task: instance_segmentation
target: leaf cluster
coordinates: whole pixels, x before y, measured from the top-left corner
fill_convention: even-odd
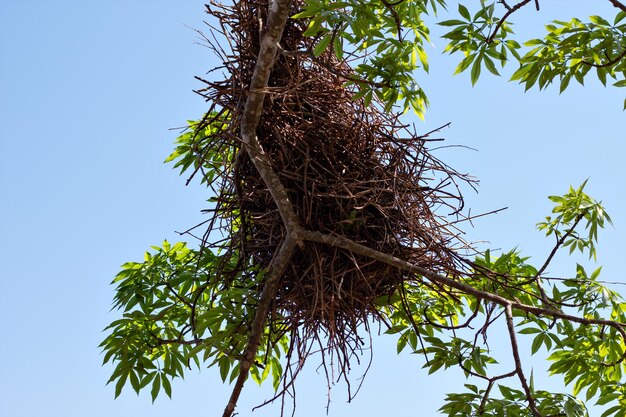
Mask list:
[[[473,85],[478,81],[483,66],[493,75],[500,75],[495,62],[499,62],[503,68],[511,58],[520,65],[509,79],[524,85],[526,90],[538,85],[541,90],[558,80],[560,93],[567,89],[572,78],[584,86],[585,79],[591,73],[606,87],[608,79],[612,79],[612,85],[616,87],[626,87],[626,11],[620,11],[610,20],[597,15],[590,16],[587,22],[577,18],[566,20],[556,20],[546,25],[546,35],[542,38],[535,38],[524,41],[515,40],[509,17],[518,10],[528,5],[531,1],[522,1],[512,7],[502,1],[486,2],[482,1],[478,10],[472,15],[464,4],[458,4],[458,18],[443,21],[438,24],[452,29],[442,37],[449,41],[444,51],[451,54],[460,53],[464,56],[455,71],[455,75],[470,69],[470,78]],[[527,49],[523,53],[521,43]]]
[[[209,367],[217,366],[223,381],[232,381],[238,374],[238,361],[244,350],[247,340],[248,325],[256,300],[248,298],[255,293],[246,289],[252,284],[243,276],[225,277],[229,269],[235,270],[238,257],[234,254],[216,254],[208,250],[194,250],[179,242],[173,245],[165,241],[161,247],[153,246],[151,252],[146,252],[143,262],[128,262],[122,266],[122,270],[112,282],[117,286],[113,307],[122,311],[122,318],[111,323],[106,329],[108,335],[101,344],[104,355],[104,363],[111,361],[117,364],[108,383],[115,382],[115,396],[119,395],[128,380],[136,393],[150,385],[153,402],[161,390],[171,397],[171,379],[184,377],[185,369],[200,368],[202,363]],[[282,375],[281,357],[287,348],[288,338],[278,329],[266,329],[265,342],[257,357],[251,373],[253,379],[260,383],[271,374],[276,390]]]
[[[511,7],[504,1],[483,1],[473,14],[466,5],[458,3],[457,16],[437,23],[450,30],[441,36],[448,42],[443,53],[463,55],[453,74],[469,71],[472,85],[476,84],[484,69],[497,77],[508,62],[513,61],[519,65],[509,80],[524,84],[526,91],[536,85],[541,90],[558,80],[560,93],[566,89],[573,78],[582,85],[591,72],[605,86],[610,78],[614,87],[626,87],[626,11],[618,11],[611,20],[594,14],[587,22],[577,18],[566,20],[556,20],[546,25],[545,37],[525,40],[517,39],[512,28],[511,16],[520,9],[529,5],[531,0],[524,0]],[[330,47],[340,61],[344,59],[353,67],[355,78],[348,79],[348,84],[355,84],[358,88],[357,98],[363,97],[369,104],[374,96],[384,103],[385,111],[390,111],[399,101],[404,111],[411,107],[422,119],[428,103],[427,95],[415,80],[415,71],[420,68],[428,73],[429,67],[425,44],[430,42],[430,29],[424,20],[429,15],[436,15],[438,9],[445,9],[446,3],[442,0],[413,0],[390,2],[385,0],[351,1],[309,0],[294,18],[307,19],[309,23],[305,35],[319,39],[311,53],[317,57]]]

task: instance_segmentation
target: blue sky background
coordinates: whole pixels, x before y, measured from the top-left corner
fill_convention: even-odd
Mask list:
[[[190,90],[202,86],[192,76],[201,75],[216,65],[208,49],[196,44],[197,36],[190,28],[206,29],[203,1],[58,1],[0,0],[0,195],[0,417],[220,415],[231,388],[222,385],[216,371],[191,372],[185,381],[176,381],[172,400],[162,396],[152,405],[148,392],[138,397],[128,389],[115,401],[112,386],[104,387],[112,368],[99,366],[102,359],[98,347],[104,327],[118,315],[109,311],[114,291],[109,283],[123,262],[140,259],[150,245],[179,240],[175,233],[202,220],[200,212],[208,195],[200,186],[189,186],[163,161],[171,150],[176,133],[168,130],[202,114],[208,106]],[[467,74],[451,77],[456,61],[439,55],[444,43],[434,38],[430,76],[418,75],[432,102],[425,123],[414,121],[423,133],[451,121],[451,127],[442,132],[447,144],[464,145],[477,149],[454,148],[437,151],[437,155],[449,164],[480,179],[479,195],[467,190],[467,200],[473,214],[508,206],[508,211],[475,221],[466,234],[470,241],[488,240],[491,247],[509,249],[517,246],[540,264],[554,242],[533,229],[551,208],[547,196],[560,193],[590,177],[588,192],[603,200],[616,225],[601,234],[598,260],[605,280],[626,282],[623,271],[623,237],[626,231],[625,160],[626,116],[622,109],[626,89],[605,88],[593,81],[584,88],[573,85],[561,96],[556,88],[523,94],[523,88],[500,78],[485,77],[472,89]],[[455,371],[429,376],[421,369],[421,358],[408,354],[396,355],[394,337],[385,336],[374,339],[374,362],[361,391],[352,404],[346,404],[345,388],[340,384],[333,390],[330,416],[435,415],[446,393],[463,386],[464,379]],[[575,0],[544,0],[539,16],[529,9],[518,18],[517,32],[536,31],[549,19],[614,13],[608,2]],[[297,417],[324,415],[327,391],[323,375],[318,373],[313,359],[298,384]],[[238,409],[242,417],[271,394],[249,382]],[[546,379],[539,354],[532,364],[537,385],[563,390],[562,381]],[[549,272],[571,276],[577,260],[593,267],[586,259],[559,257]],[[277,416],[278,406],[268,406],[252,415]],[[360,374],[357,368],[352,375],[357,385]]]

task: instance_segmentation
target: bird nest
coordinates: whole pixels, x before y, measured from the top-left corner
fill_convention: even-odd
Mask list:
[[[286,190],[301,225],[306,229],[345,238],[444,275],[455,276],[460,266],[456,251],[464,245],[445,216],[459,211],[463,202],[456,183],[464,179],[432,155],[428,149],[431,139],[417,134],[399,121],[397,114],[386,114],[375,100],[367,105],[363,99],[354,99],[358,84],[347,85],[354,75],[349,65],[328,51],[315,58],[311,52],[316,43],[316,38],[303,36],[307,21],[289,18],[280,44],[281,48],[272,71],[257,132],[257,137]],[[286,229],[274,200],[244,148],[238,130],[260,43],[260,23],[266,19],[267,3],[244,1],[228,6],[215,4],[206,8],[219,24],[211,30],[213,38],[205,38],[224,64],[215,70],[223,74],[222,80],[201,80],[207,85],[199,91],[212,105],[196,131],[208,126],[215,126],[208,141],[198,148],[198,157],[203,159],[208,152],[232,156],[212,181],[216,195],[209,232],[226,227],[228,249],[239,258],[238,266],[229,265],[231,275],[245,273],[250,277],[249,286],[260,294],[263,282],[260,274],[249,274],[250,270],[262,271],[268,267],[285,237]],[[301,342],[321,332],[337,347],[353,336],[359,326],[378,314],[380,298],[393,294],[407,281],[419,282],[420,277],[379,261],[356,255],[345,249],[306,241],[303,246],[296,249],[281,277],[269,320],[278,320],[286,329],[300,331]],[[299,3],[294,2],[294,15]],[[435,214],[444,209],[445,215]]]

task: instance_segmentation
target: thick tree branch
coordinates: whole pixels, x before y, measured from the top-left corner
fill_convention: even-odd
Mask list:
[[[297,243],[295,240],[288,237],[281,246],[274,260],[270,271],[265,282],[251,328],[247,346],[240,364],[239,374],[229,400],[223,414],[223,417],[230,417],[233,413],[255,357],[258,350],[263,333],[264,326],[272,299],[274,297],[279,279],[282,274],[292,255]]]
[[[256,130],[263,111],[265,92],[281,39],[290,10],[290,0],[272,0],[269,6],[268,16],[255,68],[250,84],[249,93],[242,116],[240,132],[245,148],[271,194],[277,206],[286,229],[286,237],[270,266],[253,320],[247,346],[240,364],[239,374],[228,403],[222,417],[230,417],[233,413],[259,347],[268,312],[276,291],[277,284],[297,245],[301,243],[298,236],[300,227],[287,193],[256,136]]]
[[[286,191],[277,174],[272,168],[269,160],[256,136],[256,130],[263,111],[263,104],[271,71],[274,64],[280,41],[290,10],[290,0],[271,0],[269,8],[269,13],[255,68],[250,84],[249,93],[241,120],[240,133],[246,149],[252,161],[268,188],[277,206],[288,233],[296,233],[299,228],[297,218],[290,202]]]

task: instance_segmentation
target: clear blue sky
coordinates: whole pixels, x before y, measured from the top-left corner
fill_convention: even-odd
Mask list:
[[[204,219],[199,212],[208,196],[201,187],[184,187],[184,180],[162,162],[171,150],[175,133],[168,130],[202,114],[208,106],[190,90],[202,86],[192,78],[217,65],[207,49],[194,43],[197,37],[189,27],[203,29],[203,1],[56,1],[0,0],[0,330],[0,417],[219,415],[230,392],[211,369],[174,383],[174,399],[159,398],[153,406],[147,393],[138,397],[128,390],[114,401],[112,386],[104,387],[112,368],[100,366],[101,329],[118,316],[109,310],[114,289],[108,285],[124,261],[140,259],[149,245],[178,240],[175,232]],[[603,279],[626,282],[623,271],[623,237],[626,233],[625,160],[626,114],[621,110],[626,90],[610,89],[590,81],[585,89],[574,85],[560,97],[555,89],[524,94],[522,87],[488,76],[471,89],[467,75],[451,77],[455,62],[439,56],[443,43],[435,39],[430,77],[419,76],[432,101],[426,123],[418,122],[418,129],[425,132],[450,121],[453,125],[443,132],[449,143],[470,146],[479,152],[460,148],[437,151],[439,157],[460,170],[471,173],[482,180],[478,196],[468,191],[468,202],[475,213],[508,206],[508,211],[475,222],[467,239],[490,241],[491,247],[508,249],[516,246],[539,262],[553,244],[533,228],[551,208],[545,196],[565,192],[569,184],[578,184],[590,176],[588,192],[604,202],[616,225],[601,235],[598,262],[604,265]],[[392,336],[374,339],[374,363],[354,403],[348,405],[342,384],[333,389],[330,416],[434,415],[445,395],[465,382],[456,372],[427,377],[416,355],[396,355]],[[541,15],[524,14],[534,29],[549,19],[613,12],[606,1],[545,0]],[[325,412],[326,392],[324,376],[316,374],[314,359],[298,385],[297,417],[321,416]],[[237,411],[243,416],[270,394],[249,382]],[[550,271],[572,276],[576,260],[560,257]],[[537,384],[559,388],[560,380],[550,381],[536,371]],[[269,406],[252,415],[277,416],[277,407]],[[534,367],[541,370],[539,357]]]

